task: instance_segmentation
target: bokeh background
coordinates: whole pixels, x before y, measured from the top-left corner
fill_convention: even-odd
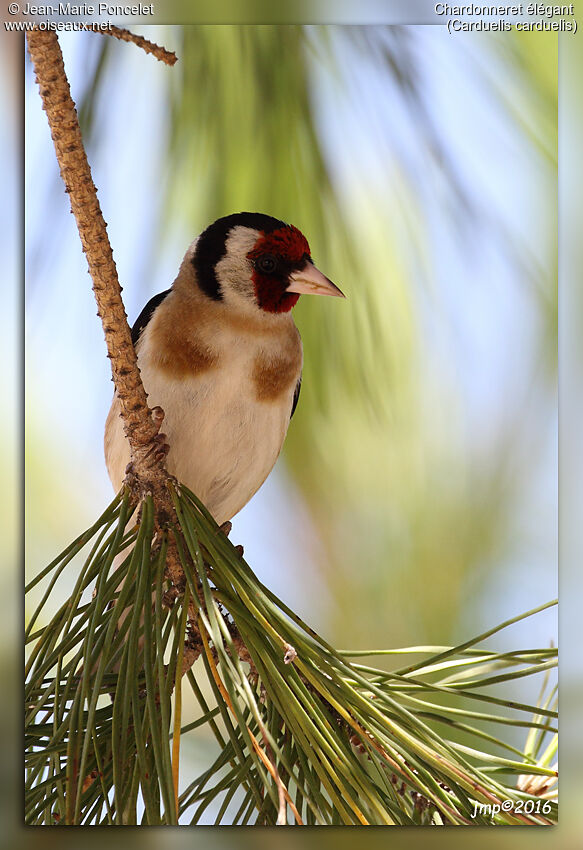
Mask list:
[[[302,298],[295,315],[304,340],[306,366],[302,397],[277,471],[236,521],[232,539],[244,543],[248,560],[262,579],[336,645],[356,647],[455,642],[556,595],[557,518],[556,287],[557,39],[553,37],[455,37],[436,27],[247,27],[145,28],[141,31],[179,53],[180,65],[168,70],[126,44],[105,43],[91,35],[63,37],[61,43],[124,290],[130,321],[152,294],[169,286],[188,241],[214,217],[238,209],[260,209],[294,222],[307,233],[317,262],[348,294],[339,306]],[[29,67],[25,73],[27,558],[34,571],[88,524],[111,496],[100,449],[102,425],[110,400],[109,369],[76,231],[60,184],[45,120]],[[512,646],[544,645],[557,636],[553,614],[512,631]]]
[[[177,67],[167,68],[131,46],[90,34],[63,36],[61,42],[131,321],[153,294],[170,285],[190,239],[217,217],[239,209],[262,210],[297,224],[308,236],[316,262],[349,296],[343,303],[303,298],[294,313],[304,341],[305,367],[300,405],[275,474],[235,521],[233,539],[244,543],[248,559],[262,579],[337,645],[357,647],[452,643],[556,596],[557,484],[556,309],[557,38],[451,38],[442,27],[207,26],[148,28],[148,35],[179,54]],[[102,455],[102,431],[112,392],[100,328],[73,218],[69,212],[29,63],[25,78],[26,363],[27,557],[32,571],[94,517],[111,495]],[[553,613],[523,627],[517,643],[547,643],[554,635]]]

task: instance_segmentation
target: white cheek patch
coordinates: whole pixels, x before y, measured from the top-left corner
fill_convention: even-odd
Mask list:
[[[226,253],[216,265],[216,273],[224,300],[227,304],[233,295],[240,295],[248,299],[255,299],[255,292],[251,277],[253,270],[252,265],[246,255],[253,249],[260,234],[257,230],[239,225],[231,230],[226,243]]]
[[[190,244],[186,252],[184,257],[184,261],[190,262],[191,264],[196,252],[196,247],[199,240],[200,236],[197,236]]]

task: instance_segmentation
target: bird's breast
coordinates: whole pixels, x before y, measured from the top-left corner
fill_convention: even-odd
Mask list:
[[[141,360],[148,363],[169,379],[181,380],[191,378],[214,368],[218,360],[218,352],[206,335],[193,332],[197,325],[189,310],[179,310],[173,303],[170,295],[168,309],[159,309],[148,327],[140,344]]]
[[[273,403],[282,397],[286,397],[293,392],[297,383],[301,369],[301,349],[294,351],[277,352],[263,351],[258,352],[254,360],[252,370],[252,380],[255,397],[258,402]]]
[[[228,329],[208,336],[190,334],[187,344],[176,344],[176,354],[171,356],[173,343],[161,348],[157,334],[145,330],[138,348],[138,360],[150,406],[160,405],[165,413],[163,428],[170,446],[167,463],[169,471],[199,496],[219,523],[231,518],[243,507],[267,477],[279,455],[289,424],[294,391],[301,372],[302,360],[301,343],[295,325],[283,335],[228,334]],[[125,456],[125,438],[118,418],[119,431],[115,439],[118,448],[117,472],[113,473],[108,459],[108,466],[115,487],[120,485],[129,456]]]

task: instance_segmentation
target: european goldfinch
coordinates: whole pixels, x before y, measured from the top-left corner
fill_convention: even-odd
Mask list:
[[[166,468],[202,500],[219,525],[229,520],[247,503],[268,476],[278,457],[299,396],[303,358],[301,340],[290,311],[303,293],[344,297],[341,291],[313,265],[306,237],[295,227],[266,214],[243,212],[218,219],[190,244],[172,288],[150,299],[131,330],[142,378],[151,406],[160,406],[165,414],[163,428],[169,448]],[[120,488],[130,456],[121,421],[119,401],[114,397],[105,428],[105,455],[109,475],[116,491]]]

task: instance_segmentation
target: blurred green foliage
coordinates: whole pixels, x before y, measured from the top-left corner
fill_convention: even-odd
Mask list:
[[[512,498],[512,491],[504,486],[504,480],[494,474],[487,463],[485,473],[486,485],[490,483],[489,478],[497,479],[498,486],[485,486],[484,499],[476,501],[473,470],[469,470],[472,486],[468,480],[468,471],[463,462],[464,458],[457,460],[452,469],[446,452],[441,444],[439,455],[446,455],[441,460],[442,475],[439,475],[440,465],[435,458],[433,466],[438,484],[439,499],[432,501],[428,492],[433,489],[426,475],[419,475],[410,483],[406,476],[416,467],[414,461],[422,453],[416,441],[415,432],[407,430],[408,423],[416,422],[420,431],[419,414],[415,407],[419,402],[420,392],[413,389],[407,382],[408,373],[406,369],[401,384],[410,396],[409,402],[405,396],[404,409],[409,405],[409,418],[402,416],[399,432],[395,429],[393,423],[389,422],[391,429],[389,433],[385,430],[382,422],[378,429],[381,433],[378,440],[379,444],[384,435],[390,433],[391,446],[395,432],[401,434],[395,445],[394,452],[398,459],[407,447],[406,437],[409,436],[409,462],[401,461],[401,476],[398,480],[400,486],[403,482],[403,474],[406,487],[410,492],[410,498],[406,499],[404,493],[401,498],[407,509],[404,521],[419,514],[426,519],[419,525],[420,529],[427,528],[431,531],[428,514],[430,511],[433,518],[434,531],[426,536],[427,559],[434,558],[437,551],[441,557],[440,537],[448,539],[447,529],[453,529],[453,533],[459,533],[461,527],[463,531],[463,538],[473,539],[477,523],[470,523],[469,528],[452,521],[456,513],[451,507],[452,502],[457,503],[457,514],[462,521],[471,507],[473,513],[477,513],[476,504],[464,507],[464,502],[470,494],[473,501],[484,507],[482,523],[487,531],[482,540],[477,540],[473,546],[464,546],[460,559],[460,569],[471,571],[475,566],[475,558],[488,549],[488,541],[499,540],[498,547],[504,543],[503,531],[505,526],[505,502]],[[294,473],[303,484],[304,489],[319,519],[319,527],[324,531],[333,523],[322,521],[320,514],[326,516],[339,501],[339,492],[343,492],[346,515],[350,517],[350,503],[346,497],[349,492],[353,503],[357,502],[358,496],[353,492],[352,486],[347,490],[340,490],[340,486],[349,477],[348,472],[362,465],[357,462],[354,455],[350,455],[348,449],[355,444],[360,445],[358,437],[353,438],[352,443],[348,443],[346,453],[334,459],[342,462],[342,466],[351,464],[350,469],[337,470],[337,463],[328,462],[334,473],[333,480],[327,480],[325,488],[322,483],[318,488],[318,482],[324,479],[324,471],[316,476],[309,476],[310,468],[313,464],[315,457],[319,458],[322,453],[330,448],[330,444],[326,441],[327,435],[324,429],[329,409],[325,407],[337,396],[339,378],[333,374],[324,387],[319,387],[317,393],[313,383],[311,391],[307,389],[308,384],[306,379],[302,396],[302,406],[306,419],[302,426],[296,424],[290,433],[287,450],[290,461],[298,457],[302,464],[294,466]],[[530,120],[523,128],[533,145],[546,152],[552,161],[552,168],[556,162],[556,38],[537,37],[536,49],[532,49],[534,36],[506,38],[500,49],[507,57],[507,52],[513,44],[514,53],[509,68],[512,74],[522,79],[523,88],[534,96],[535,104],[530,115]],[[542,270],[542,285],[537,290],[541,296],[541,317],[546,320],[547,337],[541,334],[541,344],[546,339],[550,342],[546,349],[541,346],[544,356],[536,366],[550,366],[549,376],[551,383],[555,379],[554,368],[556,349],[556,295],[554,289],[555,277],[551,253],[549,251],[549,267]],[[401,601],[404,597],[400,586],[396,587],[393,574],[379,563],[379,592],[383,595],[376,598],[376,603],[379,608],[386,605],[392,617],[398,617],[405,628],[408,622],[414,630],[419,641],[422,637],[419,620],[403,613]],[[360,541],[364,548],[360,562],[362,566],[355,574],[346,576],[346,569],[338,569],[337,561],[340,557],[340,568],[344,562],[342,555],[337,546],[330,544],[330,573],[332,577],[338,575],[338,579],[332,579],[334,588],[343,599],[350,599],[350,595],[354,596],[354,589],[362,584],[371,561],[367,556],[368,538]],[[338,318],[338,310],[333,318],[317,315],[311,320],[311,312],[313,308],[302,304],[300,308],[302,312],[301,317],[304,342],[308,356],[311,351],[317,351],[320,340],[319,333],[327,333],[326,340],[334,339],[333,327]],[[372,530],[384,539],[388,536],[391,543],[391,561],[404,562],[403,572],[407,569],[406,564],[411,563],[410,544],[407,545],[408,534],[400,534],[404,541],[396,549],[405,555],[392,554],[395,549],[395,543],[399,536],[396,530],[389,533],[384,527],[387,523],[387,514],[383,509],[383,505],[374,501],[375,506],[381,518],[381,528],[380,532],[371,522],[364,525],[368,537]],[[455,607],[456,589],[459,591],[461,582],[443,587],[442,594],[451,597],[447,599],[442,599],[435,608],[435,623],[441,623],[446,631],[450,622],[442,618],[449,612],[455,611]],[[400,321],[409,322],[412,328],[409,333],[403,332],[402,336],[409,340],[409,346],[403,351],[414,351],[413,338],[419,329],[415,326],[413,305],[407,300],[404,305],[409,309],[403,309],[400,314]],[[415,569],[410,572],[419,579],[416,590],[422,590],[430,609],[433,607],[433,593],[439,590],[436,580],[427,586],[421,576],[432,573],[427,569],[419,575]],[[498,833],[502,841],[506,840],[514,845],[523,839],[530,844],[539,840],[547,840],[547,836],[540,834],[536,835],[530,830],[527,837],[521,833],[519,836],[515,831]],[[227,834],[223,833],[206,833],[208,845],[220,847],[231,840],[223,837]],[[355,620],[362,622],[364,616],[362,611],[352,613],[349,605],[346,626],[347,630],[355,629]],[[452,480],[448,489],[453,495],[446,500],[447,506],[441,505],[441,496],[444,492],[444,479],[449,477],[449,473],[456,473],[451,475]],[[327,830],[324,840],[333,840],[336,846],[346,839],[346,833],[331,832]],[[340,267],[338,274],[330,270],[330,274],[342,286],[347,288],[345,281],[346,275]],[[421,508],[413,509],[410,505],[416,498],[416,494],[425,492],[425,500],[421,499]],[[406,833],[409,841],[425,840],[425,835],[420,836],[418,831],[414,830]],[[379,484],[383,483],[381,474],[373,475],[374,465],[369,462],[369,477]],[[387,416],[398,407],[396,394],[392,394],[390,409]],[[552,221],[554,213],[554,198],[549,197],[549,220]],[[286,833],[279,833],[278,840],[283,846],[294,839],[286,838]],[[448,581],[451,571],[440,570],[439,574],[443,579],[443,586]],[[263,836],[262,840],[256,833],[251,840],[256,847],[258,841],[264,840],[271,843],[271,838]],[[473,833],[473,841],[478,843],[489,839],[480,834]],[[382,635],[386,635],[386,614],[381,613]],[[201,213],[193,223],[193,233],[200,222],[204,223],[204,217]],[[343,593],[341,586],[347,577],[350,583],[348,593]],[[374,451],[369,453],[363,451],[363,465],[369,457],[377,458]],[[344,403],[344,408],[350,410],[350,417],[354,412],[355,406],[350,404],[350,399]],[[374,844],[375,838],[384,843],[386,838],[377,833],[376,836],[371,836],[371,844]],[[320,317],[324,324],[330,318],[332,327],[324,326],[327,330],[323,331],[319,322]],[[355,488],[360,495],[366,488],[366,482]],[[391,833],[391,840],[402,841],[403,832],[398,832],[396,839]],[[439,521],[443,513],[451,518],[446,524]],[[422,600],[415,598],[414,605],[416,610],[420,610]],[[312,321],[313,327],[311,334],[306,328],[307,321]],[[451,436],[451,450],[455,450],[455,434]],[[367,627],[376,618],[370,617],[366,612]],[[371,603],[375,604],[375,593],[371,591],[369,595]],[[449,396],[443,401],[444,407],[453,401]],[[435,439],[439,444],[443,435],[440,431]],[[236,839],[242,843],[244,839],[239,831]],[[450,844],[453,836],[450,832],[445,839]],[[289,216],[299,224],[297,213]],[[327,363],[334,359],[335,353],[331,358],[329,347]],[[316,439],[314,439],[315,425],[319,426]],[[198,116],[192,119],[194,125],[199,123]],[[491,39],[490,46],[494,50],[495,40]],[[394,602],[395,596],[399,596],[399,605]],[[407,363],[407,356],[402,355],[401,360]],[[321,377],[321,363],[318,373],[315,377]],[[406,632],[402,631],[402,640],[406,639]],[[506,462],[503,457],[500,465],[504,467]],[[359,603],[362,606],[362,596],[358,595]],[[317,454],[313,444],[320,447]],[[390,480],[397,480],[394,472]],[[434,615],[430,612],[426,615],[433,619]],[[351,298],[351,309],[356,299]],[[340,418],[341,413],[334,413],[335,417]],[[402,267],[399,272],[404,275],[405,271]],[[417,524],[412,524],[411,529],[417,528]],[[369,314],[367,319],[377,318]],[[367,434],[370,424],[367,419]],[[180,836],[175,834],[176,840],[180,840]],[[386,402],[386,396],[383,396],[382,402]],[[364,418],[364,411],[358,414]],[[315,251],[315,256],[323,256]],[[322,840],[318,834],[318,843]],[[455,580],[456,571],[452,573]],[[357,279],[360,286],[360,275]],[[185,61],[185,57],[181,57],[181,61]],[[395,245],[391,250],[395,253]],[[512,448],[512,440],[508,445]],[[374,555],[373,564],[377,560]],[[140,839],[142,843],[148,839]],[[424,486],[421,488],[420,479]],[[324,497],[324,504],[320,501]],[[151,840],[158,840],[154,836]],[[343,622],[342,629],[346,628]],[[402,449],[396,448],[403,445]],[[383,367],[388,366],[384,362]],[[384,231],[385,240],[387,235]]]
[[[525,419],[552,419],[556,386],[556,241],[551,237],[542,261],[529,242],[518,242],[506,221],[493,220],[489,199],[476,196],[470,179],[460,177],[453,143],[465,144],[432,108],[428,73],[421,60],[428,43],[424,27],[208,26],[151,29],[148,35],[177,49],[179,61],[173,69],[160,69],[166,94],[163,124],[165,147],[157,175],[160,196],[152,200],[159,220],[157,243],[150,246],[152,263],[161,241],[185,233],[185,243],[217,216],[243,209],[261,210],[293,222],[307,234],[315,261],[348,294],[347,302],[331,304],[305,297],[295,310],[306,352],[301,402],[285,442],[284,459],[309,508],[313,526],[323,542],[317,559],[333,599],[328,635],[338,645],[360,646],[454,641],[461,611],[471,606],[493,564],[502,564],[516,542],[515,508],[528,490],[539,445],[525,426]],[[439,340],[460,330],[437,280],[429,198],[442,208],[440,224],[449,237],[482,253],[484,240],[494,242],[514,272],[516,291],[526,294],[536,316],[535,343],[528,359],[523,396],[496,398],[505,413],[487,438],[472,431],[458,375],[461,353],[440,350]],[[459,66],[472,77],[477,97],[494,104],[494,113],[511,116],[513,135],[509,156],[532,156],[537,179],[533,195],[544,209],[537,211],[552,235],[556,222],[557,38],[514,33],[506,36],[450,42]],[[90,151],[105,143],[95,109],[122,80],[130,46],[100,39],[92,80],[78,106]],[[398,124],[406,121],[414,133],[419,156],[414,161]],[[354,127],[364,128],[375,154],[358,149]],[[334,140],[347,136],[351,161],[336,157]]]
[[[284,447],[289,471],[301,488],[326,551],[325,571],[340,614],[332,634],[343,643],[448,640],[464,599],[467,577],[485,562],[501,559],[508,549],[512,511],[528,476],[530,459],[520,457],[524,398],[508,409],[505,425],[487,449],[467,433],[460,390],[451,374],[431,369],[434,352],[426,331],[427,309],[439,316],[448,310],[432,283],[429,226],[420,188],[425,176],[412,173],[386,122],[376,121],[365,91],[357,104],[351,86],[367,84],[363,66],[407,112],[425,152],[428,173],[436,167],[450,190],[444,225],[454,233],[469,221],[477,228],[490,226],[516,272],[517,286],[530,288],[540,318],[539,341],[528,369],[534,395],[552,393],[556,378],[556,269],[552,239],[544,266],[498,222],[484,224],[490,211],[462,185],[448,143],[448,130],[432,118],[419,65],[419,31],[402,27],[203,26],[181,28],[177,72],[169,76],[168,153],[162,184],[165,188],[162,219],[166,232],[187,222],[194,234],[219,215],[242,209],[263,210],[293,222],[308,234],[316,262],[347,292],[348,302],[331,306],[304,299],[295,311],[306,351],[301,404]],[[481,88],[512,116],[518,148],[541,157],[541,185],[548,186],[548,227],[555,225],[557,38],[515,34],[486,41],[466,59]],[[330,156],[330,134],[343,128],[322,126],[317,89],[323,75],[333,78],[332,96],[340,113],[352,96],[353,122],[367,122],[380,152],[378,174],[364,158],[359,186],[359,162],[348,183]],[[415,271],[414,256],[425,265],[426,276]]]

